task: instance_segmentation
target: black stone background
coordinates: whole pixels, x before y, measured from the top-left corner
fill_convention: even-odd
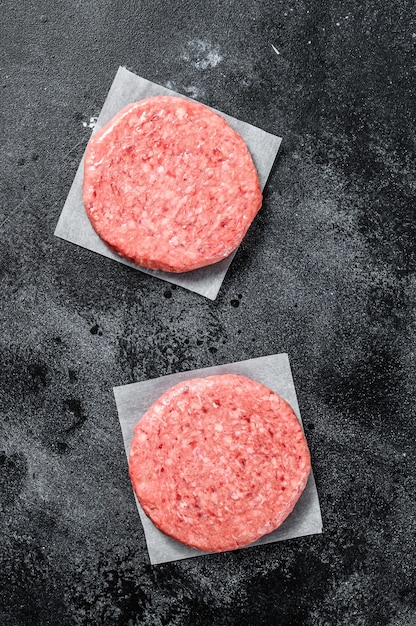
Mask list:
[[[413,0],[346,1],[244,0],[178,1],[4,0],[0,3],[1,97],[1,414],[0,468],[1,504],[0,623],[6,625],[285,625],[405,626],[416,624],[415,419],[415,92],[416,10]],[[165,374],[276,353],[289,352],[322,507],[324,533],[272,545],[152,567],[148,562],[143,533],[132,495],[112,387]],[[283,144],[265,192],[264,205],[237,254],[215,303],[53,237],[54,228],[91,131],[85,123],[97,116],[119,65],[283,137]]]

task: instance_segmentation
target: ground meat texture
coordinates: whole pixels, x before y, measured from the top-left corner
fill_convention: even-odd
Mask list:
[[[293,509],[305,486],[310,472],[310,455],[301,425],[289,404],[274,392],[261,384],[243,376],[226,374],[196,379],[178,384],[163,394],[150,408],[136,426],[129,458],[129,470],[134,490],[143,509],[159,529],[176,540],[201,550],[213,552],[231,550],[248,544],[277,528]]]
[[[262,199],[257,172],[243,138],[232,129],[224,119],[204,105],[178,97],[158,96],[128,105],[91,138],[85,155],[83,193],[84,204],[93,228],[109,247],[122,256],[144,267],[173,272],[185,272],[214,263],[228,256],[240,243],[261,205]]]

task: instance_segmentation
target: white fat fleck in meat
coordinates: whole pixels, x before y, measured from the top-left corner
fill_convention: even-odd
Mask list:
[[[146,433],[142,431],[138,431],[136,434],[136,438],[139,443],[143,443],[147,441],[147,435]]]
[[[182,107],[178,107],[176,110],[176,114],[177,118],[182,119],[184,119],[186,116],[187,118],[187,113],[186,109]]]

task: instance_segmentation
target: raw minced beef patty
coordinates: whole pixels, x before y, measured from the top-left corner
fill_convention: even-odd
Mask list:
[[[174,272],[184,272],[214,263],[228,256],[240,243],[261,205],[262,199],[257,172],[244,140],[220,115],[201,104],[174,96],[157,96],[128,105],[91,138],[85,155],[83,193],[84,205],[93,227],[101,238],[117,253],[143,267]]]
[[[205,551],[215,552],[235,549],[248,544],[277,528],[293,509],[305,486],[310,472],[310,455],[302,427],[290,405],[274,392],[263,385],[243,376],[225,374],[190,380],[172,387],[157,400],[136,425],[129,458],[129,471],[135,493],[144,511],[159,529],[180,542]]]

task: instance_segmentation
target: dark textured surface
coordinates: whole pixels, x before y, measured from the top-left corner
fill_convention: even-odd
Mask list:
[[[415,410],[415,102],[416,9],[410,0],[370,2],[239,0],[204,2],[29,1],[20,3],[4,0],[1,4],[1,285],[2,295],[0,392],[1,396],[0,479],[1,504],[0,623],[7,625],[209,625],[242,624],[404,626],[416,624]],[[179,371],[284,351],[289,353],[322,506],[324,534],[248,550],[150,567],[127,475],[127,466],[111,387]],[[90,133],[89,118],[97,116],[119,64],[157,83],[168,86],[285,138],[266,190],[264,205],[234,261],[215,303],[164,283],[53,237],[55,225]]]

